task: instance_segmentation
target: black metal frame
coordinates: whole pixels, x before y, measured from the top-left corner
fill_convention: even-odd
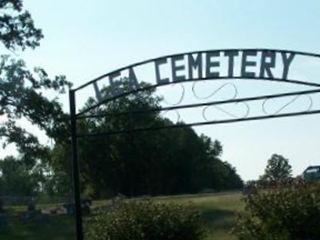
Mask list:
[[[166,84],[157,84],[143,88],[136,89],[110,98],[99,102],[95,105],[79,113],[76,112],[76,92],[105,78],[114,73],[138,66],[145,64],[151,63],[157,60],[187,54],[199,54],[213,51],[207,51],[191,52],[180,54],[170,55],[141,62],[125,67],[101,76],[69,92],[71,127],[72,150],[73,182],[74,197],[76,212],[76,220],[77,240],[83,240],[82,213],[81,204],[79,175],[78,154],[77,144],[78,138],[102,137],[108,135],[130,133],[145,131],[154,131],[162,129],[178,128],[214,124],[234,123],[238,122],[260,120],[316,114],[320,114],[320,109],[312,110],[310,109],[303,111],[284,113],[279,112],[262,116],[245,117],[219,120],[195,122],[184,124],[179,124],[162,127],[149,127],[133,129],[121,129],[116,131],[108,132],[81,134],[77,134],[77,119],[94,118],[106,117],[102,114],[96,114],[86,115],[92,110],[106,103],[128,95],[170,84],[176,84],[171,82]],[[129,114],[142,114],[152,112],[158,112],[191,108],[223,105],[233,103],[244,103],[248,102],[283,98],[293,96],[308,96],[314,94],[320,94],[320,84],[292,79],[266,78],[220,77],[215,78],[201,78],[193,79],[190,81],[213,80],[244,79],[252,80],[253,79],[279,82],[283,82],[308,86],[316,87],[315,89],[302,91],[269,95],[265,95],[220,101],[214,101],[183,105],[166,107],[151,109],[147,111],[136,111],[120,113],[118,115]],[[291,53],[299,55],[320,58],[320,54],[309,53],[296,51],[279,50],[271,49],[225,49],[221,50],[212,50],[215,51],[232,51],[230,50],[243,51],[251,50],[258,51],[266,51],[280,53]]]

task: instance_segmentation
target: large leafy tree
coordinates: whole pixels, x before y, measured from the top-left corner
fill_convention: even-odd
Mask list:
[[[31,70],[27,68],[26,63],[21,59],[16,59],[15,55],[9,54],[0,56],[0,116],[1,120],[0,131],[0,140],[4,148],[9,144],[15,145],[18,155],[18,160],[24,162],[24,166],[31,170],[37,163],[48,158],[49,147],[41,144],[37,136],[32,133],[26,126],[35,126],[44,131],[47,136],[55,140],[62,139],[67,139],[67,116],[63,113],[62,108],[58,100],[58,95],[65,92],[66,87],[71,85],[66,80],[64,76],[58,76],[50,78],[44,69],[40,67],[35,68]],[[42,31],[36,27],[30,13],[24,9],[22,0],[0,0],[0,41],[3,47],[12,52],[35,48],[40,45],[40,41],[43,37]],[[51,91],[49,99],[47,91]]]
[[[273,154],[269,160],[265,169],[265,173],[261,176],[261,179],[270,182],[277,182],[285,180],[288,180],[292,175],[292,168],[290,164],[289,165],[289,160],[284,157],[281,155],[277,154]]]
[[[53,98],[49,99],[45,94],[45,90],[53,90],[57,93],[64,93],[66,85],[69,85],[64,76],[56,76],[51,80],[45,70],[39,67],[30,71],[23,60],[14,58],[9,55],[0,55],[0,114],[3,122],[0,128],[0,139],[6,143],[14,143],[24,159],[29,160],[38,154],[42,154],[45,149],[40,145],[36,136],[27,131],[25,127],[20,126],[24,124],[18,124],[20,120],[27,121],[45,131],[48,136],[53,138],[57,138],[64,132],[66,125],[66,117],[63,113],[61,106],[57,98]],[[8,49],[12,51],[20,50],[24,50],[28,48],[36,48],[43,37],[41,30],[35,27],[33,20],[29,12],[24,10],[21,0],[3,0],[0,4],[0,42]]]

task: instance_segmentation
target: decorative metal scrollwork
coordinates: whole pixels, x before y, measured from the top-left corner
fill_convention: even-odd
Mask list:
[[[219,110],[219,111],[224,113],[232,118],[238,119],[242,118],[244,119],[248,117],[250,113],[250,109],[249,105],[245,102],[241,102],[241,103],[238,102],[233,104],[237,105],[242,104],[246,107],[246,110],[243,116],[238,116],[234,114],[229,111],[225,110],[223,107],[217,106],[208,106],[203,108],[202,113],[203,118],[207,121],[212,121],[212,119],[208,119],[206,113],[209,108],[213,107]]]
[[[312,111],[314,104],[312,96],[308,95],[309,91],[296,92],[270,95],[245,98],[239,98],[240,93],[234,83],[225,83],[216,88],[207,96],[201,96],[196,88],[198,82],[194,82],[192,86],[192,90],[193,96],[202,102],[188,105],[181,105],[184,99],[186,91],[182,83],[178,83],[182,90],[181,95],[177,102],[173,103],[165,100],[163,101],[173,107],[164,107],[162,110],[162,116],[167,115],[167,112],[174,111],[177,117],[175,122],[182,120],[179,110],[183,110],[187,107],[197,109],[201,108],[202,114],[201,112],[202,117],[205,122],[231,120],[243,120],[252,118],[274,116],[282,114],[286,114],[284,110],[295,103],[299,99],[304,98],[308,98],[308,103],[304,110],[300,113]],[[273,101],[273,103],[280,98],[287,98],[292,97],[290,100],[274,111],[269,110],[267,105]],[[219,100],[218,97],[219,93],[225,89],[233,90],[229,98],[224,100]],[[251,102],[261,102],[262,116],[259,112],[251,111]],[[216,114],[216,117],[209,116],[209,109],[214,109],[226,115],[226,119],[219,119],[220,113]],[[239,107],[246,107],[242,114],[236,113],[232,110],[225,108],[230,105],[234,106],[234,110],[239,111]],[[320,90],[310,90],[311,94],[320,92]]]
[[[168,110],[164,111],[161,113],[162,117],[165,117],[168,112],[174,112],[175,113],[177,118],[176,119],[174,122],[180,122],[181,118],[182,119],[180,114],[178,110]]]
[[[209,96],[203,97],[198,96],[198,94],[196,92],[196,85],[200,82],[194,82],[192,88],[193,95],[199,100],[206,100],[214,96],[220,92],[221,91],[228,86],[232,86],[234,90],[234,94],[233,95],[230,99],[235,99],[238,95],[238,91],[236,85],[232,83],[227,83],[223,84],[218,88],[213,91]]]
[[[262,104],[262,110],[264,114],[269,115],[276,115],[282,113],[283,111],[284,110],[295,102],[299,99],[303,97],[305,97],[309,100],[309,104],[306,109],[305,112],[309,112],[312,109],[313,105],[313,100],[311,96],[307,95],[297,95],[292,98],[292,99],[282,106],[277,110],[273,113],[270,113],[267,109],[266,104],[272,99],[265,99]]]
[[[184,99],[185,95],[185,88],[183,84],[181,83],[176,83],[169,86],[172,86],[170,87],[180,86],[182,90],[181,95],[179,99],[176,103],[172,103],[168,101],[165,99],[162,100],[168,105],[175,106],[181,104]]]

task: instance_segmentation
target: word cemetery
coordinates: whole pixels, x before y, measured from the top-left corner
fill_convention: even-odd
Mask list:
[[[158,84],[167,83],[170,81],[175,82],[200,79],[211,79],[223,77],[227,77],[256,78],[256,77],[263,78],[274,78],[273,70],[276,68],[277,59],[280,59],[282,65],[282,69],[280,78],[287,79],[289,68],[294,57],[294,53],[288,53],[282,52],[278,54],[268,51],[263,51],[259,52],[254,50],[250,50],[242,51],[241,55],[239,50],[227,50],[225,51],[213,51],[195,54],[179,55],[171,57],[171,59],[165,58],[155,61],[155,67],[156,79]],[[171,78],[164,78],[161,74],[161,66],[170,63],[171,71]],[[235,63],[240,61],[240,71],[236,74],[236,64]],[[222,70],[222,63],[227,63],[225,74]],[[252,69],[258,67],[259,71],[258,74]]]
[[[285,81],[288,77],[290,67],[295,57],[295,53],[282,51],[260,50],[249,50],[221,50],[182,54],[159,58],[151,62],[153,64],[148,67],[153,67],[154,77],[154,85],[160,85],[191,80],[219,79],[232,78],[265,79],[272,79],[277,78]],[[125,79],[128,83],[130,90],[134,90],[140,88],[138,79],[134,67],[129,67],[112,73],[107,76],[108,85],[112,88],[112,97],[122,94],[124,90],[121,87],[121,80]],[[101,95],[97,84],[93,84],[98,99],[101,100]]]

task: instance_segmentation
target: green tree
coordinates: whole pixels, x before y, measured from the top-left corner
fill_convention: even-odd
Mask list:
[[[242,188],[243,182],[241,178],[237,173],[235,168],[228,163],[221,160],[221,158],[223,151],[223,147],[221,143],[217,140],[213,141],[208,137],[202,134],[200,137],[203,145],[202,158],[206,160],[200,165],[202,169],[200,170],[198,175],[202,182],[201,185],[203,189],[207,188],[218,191],[222,190],[233,189],[237,189]]]
[[[32,70],[28,69],[25,62],[10,55],[0,55],[0,115],[2,122],[0,126],[0,139],[4,149],[9,144],[15,145],[18,155],[18,160],[22,162],[29,170],[36,165],[38,161],[48,161],[50,150],[48,146],[40,144],[38,137],[23,126],[33,125],[45,132],[48,137],[57,141],[60,139],[67,139],[68,131],[68,119],[67,115],[63,113],[61,105],[58,100],[59,94],[64,93],[66,88],[71,85],[66,80],[64,76],[57,76],[51,79],[43,68],[37,67]],[[0,3],[0,41],[6,49],[12,52],[35,48],[40,45],[40,41],[43,37],[42,31],[36,27],[30,13],[24,9],[22,0],[2,0]],[[50,98],[45,94],[49,89],[51,93]]]
[[[17,196],[33,196],[41,191],[41,184],[43,181],[44,176],[37,168],[29,169],[27,165],[13,157],[10,156],[0,160],[0,187],[1,185],[0,191],[0,195]]]
[[[212,188],[217,190],[237,188],[242,184],[241,178],[235,173],[235,169],[220,160],[222,152],[222,144],[218,141],[214,141],[203,135],[199,137],[191,127],[144,132],[130,132],[130,130],[145,127],[163,127],[175,125],[170,120],[162,117],[158,111],[149,112],[142,115],[141,111],[160,108],[161,98],[154,95],[154,90],[146,90],[108,102],[99,108],[92,110],[89,114],[101,114],[106,116],[98,119],[91,118],[83,119],[78,124],[80,134],[108,132],[114,132],[122,130],[129,130],[125,133],[100,137],[79,139],[79,149],[81,184],[85,193],[98,197],[120,193],[131,196],[149,194],[153,195],[187,193],[198,192],[205,188]],[[55,172],[59,172],[63,169],[69,169],[66,159],[70,151],[69,145],[56,144],[53,153],[56,157],[52,158]],[[96,104],[95,99],[89,99],[86,108]],[[107,86],[102,93],[106,97],[111,89]],[[125,82],[117,87],[128,87]],[[131,112],[131,114],[122,114],[125,112]],[[183,125],[183,121],[177,124]]]
[[[292,175],[292,168],[290,164],[289,165],[289,160],[282,156],[283,155],[273,154],[269,160],[265,170],[265,173],[261,176],[261,180],[267,181],[270,182],[274,181],[277,182],[289,179]]]

